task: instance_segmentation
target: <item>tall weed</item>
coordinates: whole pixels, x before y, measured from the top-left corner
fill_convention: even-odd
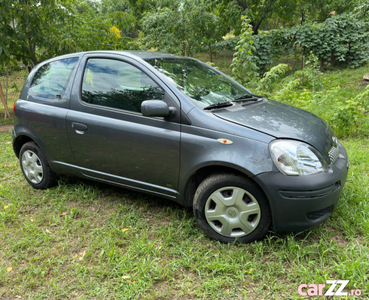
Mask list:
[[[242,18],[242,29],[239,41],[235,49],[235,51],[231,66],[233,75],[236,80],[243,84],[250,86],[254,86],[258,80],[258,73],[259,69],[257,65],[258,58],[256,54],[256,49],[252,37],[252,29],[250,24],[250,20],[244,16]]]

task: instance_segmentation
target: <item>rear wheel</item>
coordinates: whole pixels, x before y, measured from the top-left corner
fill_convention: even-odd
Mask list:
[[[194,211],[195,217],[200,227],[208,237],[227,243],[235,241],[246,243],[254,241],[264,236],[269,228],[271,221],[271,215],[269,206],[266,197],[256,184],[249,179],[244,177],[231,174],[214,174],[205,179],[199,186],[195,194],[194,201]]]
[[[21,168],[25,178],[31,186],[37,189],[45,189],[57,185],[57,176],[51,169],[44,155],[38,146],[33,142],[28,142],[22,146],[19,157],[20,163]]]

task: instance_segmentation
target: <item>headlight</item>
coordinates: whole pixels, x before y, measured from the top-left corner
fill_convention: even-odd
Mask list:
[[[327,171],[327,165],[323,157],[316,149],[309,145],[305,143],[299,141],[289,140],[276,140],[270,143],[270,153],[273,160],[278,169],[285,175],[292,175],[296,176],[301,175],[307,175],[314,174],[322,172]]]

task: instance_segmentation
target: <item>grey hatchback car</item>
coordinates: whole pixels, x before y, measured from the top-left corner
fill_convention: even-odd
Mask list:
[[[345,150],[325,121],[308,112],[258,96],[216,69],[195,59],[156,52],[124,51],[96,51],[71,54],[53,58],[38,65],[32,70],[14,107],[15,125],[13,132],[13,147],[26,180],[36,189],[45,189],[57,184],[57,176],[63,174],[86,178],[164,197],[193,208],[194,214],[199,226],[208,237],[224,242],[251,242],[262,237],[271,228],[276,231],[299,231],[321,223],[331,215],[337,204],[348,173],[348,158]]]

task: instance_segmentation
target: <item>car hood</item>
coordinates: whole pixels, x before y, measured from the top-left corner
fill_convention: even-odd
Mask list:
[[[227,109],[212,112],[218,117],[237,124],[242,125],[278,138],[285,138],[303,141],[313,146],[326,157],[334,142],[332,130],[328,124],[320,118],[311,113],[295,107],[274,101],[264,99],[258,103],[253,103],[240,105],[236,105]]]

